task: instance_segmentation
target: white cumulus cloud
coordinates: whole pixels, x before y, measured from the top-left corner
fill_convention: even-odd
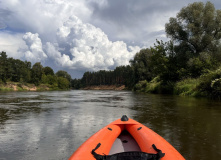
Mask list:
[[[114,69],[116,66],[129,64],[129,60],[133,58],[134,54],[140,50],[140,47],[136,46],[129,46],[123,41],[119,41],[115,38],[109,38],[113,35],[119,35],[112,32],[111,34],[103,31],[104,28],[97,26],[94,20],[93,13],[96,8],[91,7],[90,2],[99,2],[100,5],[104,6],[108,4],[106,0],[99,1],[95,0],[88,1],[88,0],[25,0],[12,0],[2,1],[0,0],[0,28],[3,32],[0,32],[0,49],[6,51],[8,55],[17,58],[30,61],[34,64],[36,62],[42,62],[43,65],[48,65],[57,70],[65,70],[82,73],[89,70]]]
[[[47,57],[47,56],[44,52],[42,47],[42,43],[40,38],[39,37],[38,33],[34,34],[30,32],[27,32],[23,37],[23,39],[26,43],[27,47],[28,45],[28,50],[25,51],[24,56],[26,60],[33,62],[40,62],[44,61]]]
[[[134,47],[128,46],[127,48],[127,44],[122,41],[113,42],[109,40],[107,35],[100,29],[88,23],[83,23],[79,18],[75,16],[71,16],[58,30],[57,34],[58,41],[63,44],[68,45],[70,49],[70,54],[64,53],[63,55],[58,51],[56,52],[62,55],[56,54],[57,63],[58,61],[57,57],[62,57],[63,61],[60,61],[61,65],[72,68],[72,69],[81,68],[93,70],[106,69],[112,69],[117,66],[121,65],[125,65],[129,64],[129,59],[133,58],[134,54],[140,50],[139,46]]]

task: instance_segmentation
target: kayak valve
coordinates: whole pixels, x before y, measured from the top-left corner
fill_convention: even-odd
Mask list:
[[[121,119],[121,121],[128,121],[130,119],[125,115],[123,115]]]

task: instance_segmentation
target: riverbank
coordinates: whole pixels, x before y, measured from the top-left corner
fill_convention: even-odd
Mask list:
[[[88,86],[82,89],[85,90],[125,90],[125,85],[95,85],[93,86]]]
[[[165,94],[171,94],[183,96],[198,97],[205,97],[215,99],[221,99],[221,68],[218,69],[214,71],[209,71],[206,73],[197,78],[188,78],[181,80],[177,82],[172,82],[168,81],[166,82],[162,81],[159,77],[154,78],[152,81],[148,82],[146,80],[138,82],[135,86],[134,89],[135,91],[148,93]]]
[[[4,83],[0,83],[0,92],[3,91],[1,92],[10,91],[45,91],[52,90],[54,89],[50,88],[50,86],[45,84],[41,84],[38,86],[37,86],[33,84],[28,83],[12,82],[7,82],[6,84]]]
[[[33,84],[29,83],[11,82],[7,82],[6,84],[2,83],[0,83],[0,92],[15,91],[46,91],[61,90],[61,89],[50,86],[52,85],[45,84],[41,84],[37,86]],[[84,88],[81,89],[83,90],[117,90],[124,90],[126,89],[125,85],[94,85],[92,86],[88,86]]]

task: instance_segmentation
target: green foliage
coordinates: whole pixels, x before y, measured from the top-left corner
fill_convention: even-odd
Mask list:
[[[215,63],[212,58],[209,54],[205,52],[201,52],[198,57],[190,58],[188,62],[187,63],[187,71],[189,75],[189,76],[194,78],[198,77],[203,74],[209,72],[207,71],[214,68],[214,63]]]
[[[147,84],[146,88],[146,92],[151,93],[161,93],[161,90],[160,92],[161,88],[162,81],[160,81],[159,77],[155,77],[154,79]]]
[[[70,83],[71,79],[70,73],[69,75],[66,71],[60,70],[57,72],[56,71],[56,75],[57,77],[61,77],[66,78]]]
[[[166,45],[167,44],[162,41],[160,41],[156,40],[157,44],[158,45],[154,44],[154,47],[151,48],[152,56],[150,57],[151,65],[154,74],[157,75],[157,74],[167,72],[168,68],[167,67],[168,63],[169,59],[168,61],[168,56],[166,56],[166,52],[167,50]]]
[[[47,75],[43,74],[42,76],[41,83],[50,85],[51,87],[50,88],[56,89],[58,86],[57,77],[54,75]]]
[[[135,91],[138,91],[148,93],[156,93],[165,94],[169,94],[173,93],[174,83],[175,82],[169,82],[171,81],[165,82],[163,82],[159,77],[155,77],[154,79],[149,82],[148,83],[145,79],[145,81],[141,81],[136,84],[134,88]]]
[[[43,71],[45,75],[52,75],[53,77],[54,73],[54,72],[52,68],[48,66],[47,66],[43,68]]]
[[[26,82],[30,82],[31,78],[31,63],[26,61],[24,62],[18,59],[9,58],[8,61],[10,65],[9,66],[9,73],[8,73],[10,76],[10,80],[14,82],[21,82],[19,81]]]
[[[135,73],[136,84],[134,88],[136,90],[151,93],[173,93],[181,95],[199,96],[220,97],[221,93],[220,89],[221,73],[218,71],[213,71],[220,65],[221,55],[221,10],[215,10],[214,5],[208,1],[205,5],[201,2],[196,2],[181,9],[176,18],[170,18],[170,22],[165,25],[165,29],[168,37],[172,39],[168,42],[159,41],[157,40],[153,47],[150,47],[150,49],[142,50],[135,55],[134,59],[130,61]]]
[[[78,89],[82,88],[81,79],[72,79],[71,82],[71,87],[74,89]]]
[[[201,75],[200,80],[200,82],[198,86],[197,85],[197,89],[204,95],[212,98],[219,98],[220,100],[221,96],[221,85],[220,81],[221,77],[221,68],[220,66],[217,70],[213,71],[209,71],[208,73]]]
[[[177,71],[179,67],[179,63],[178,63],[176,55],[174,51],[174,46],[172,42],[173,41],[165,42],[156,40],[157,44],[154,44],[154,47],[151,47],[152,54],[154,54],[150,57],[151,59],[151,68],[153,68],[153,74],[155,77],[157,76],[161,77],[159,78],[165,82],[170,81],[175,81],[179,79],[180,78]]]
[[[202,96],[206,97],[215,98],[221,99],[221,67],[216,70],[212,71],[208,71],[208,73],[206,73],[202,74],[199,78],[191,78],[185,79],[176,83],[174,90],[174,93],[179,95],[188,96]]]
[[[201,93],[197,90],[197,86],[198,86],[200,82],[198,77],[198,79],[188,78],[183,80],[182,80],[176,83],[175,87],[174,88],[174,94],[185,96],[199,96],[200,94]]]
[[[161,83],[163,82],[159,81],[159,77],[155,77],[152,81],[148,82],[146,80],[142,81],[139,82],[135,85],[134,90],[137,91],[148,93],[161,93],[160,89],[161,87]]]
[[[6,82],[6,81],[9,77],[8,73],[9,69],[9,64],[7,60],[7,57],[6,52],[1,52],[0,55],[0,78],[5,84]]]
[[[220,43],[221,33],[221,10],[215,10],[214,5],[210,2],[206,2],[208,3],[204,4],[201,2],[196,2],[191,4],[190,4],[186,7],[182,8],[180,12],[178,13],[176,18],[170,18],[169,23],[166,24],[165,27],[167,35],[170,38],[178,44],[177,46],[178,48],[185,47],[185,51],[191,53],[190,57],[194,56],[198,56],[200,52],[207,52],[212,53],[217,51],[217,47]]]
[[[80,81],[81,84],[77,84],[80,82],[76,80],[72,82],[72,87],[75,88],[77,88],[73,86],[79,86],[83,87],[95,85],[124,85],[129,88],[132,88],[134,84],[134,80],[133,75],[134,72],[132,68],[128,65],[129,66],[123,66],[115,67],[117,68],[113,71],[108,71],[102,70],[95,72],[85,72],[81,80]],[[76,85],[74,84],[77,83]]]
[[[31,62],[25,61],[24,62],[18,59],[8,58],[6,52],[1,52],[0,55],[0,84],[4,83],[4,84],[0,89],[1,91],[14,90],[9,88],[5,87],[5,84],[10,81],[10,83],[12,82],[16,82],[17,89],[18,91],[22,91],[27,90],[20,85],[19,87],[19,84],[29,83],[33,83],[38,86],[38,90],[46,90],[50,89],[48,87],[51,89],[66,89],[70,88],[70,85],[71,77],[67,72],[63,71],[58,71],[56,76],[54,73],[53,69],[47,66],[48,67],[43,67],[40,62],[35,63],[31,68]]]
[[[134,90],[137,91],[145,92],[145,88],[146,88],[148,82],[145,80],[143,81],[139,81],[136,85],[135,83]]]
[[[34,64],[31,70],[31,82],[35,84],[35,85],[39,85],[41,81],[42,76],[44,72],[43,71],[43,67],[40,62],[38,62]]]
[[[151,62],[150,58],[152,55],[151,49],[150,49],[146,48],[148,49],[143,49],[135,55],[133,60],[130,61],[130,63],[134,71],[134,77],[135,83],[145,80],[150,81],[153,77],[152,71]]]
[[[179,64],[176,69],[179,77],[177,80],[190,77],[196,78],[205,73],[209,70],[213,70],[219,65],[221,56],[221,46],[220,42],[221,34],[221,10],[215,10],[214,6],[210,1],[205,4],[201,2],[197,2],[190,4],[186,7],[182,8],[175,18],[170,18],[169,23],[166,23],[165,28],[167,35],[173,42],[175,44],[174,47],[175,56],[176,60]]]
[[[65,90],[70,88],[69,85],[69,81],[65,78],[61,77],[57,77],[58,88],[61,89],[65,89]]]

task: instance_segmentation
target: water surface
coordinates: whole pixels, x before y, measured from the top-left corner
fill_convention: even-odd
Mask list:
[[[55,91],[51,92],[16,92],[0,93],[0,159],[13,160],[15,159],[28,160],[32,159],[37,160],[65,160],[89,137],[103,127],[125,114],[149,127],[166,139],[188,160],[215,160],[221,156],[221,102],[202,99],[186,98],[174,96],[137,94],[129,91]]]

